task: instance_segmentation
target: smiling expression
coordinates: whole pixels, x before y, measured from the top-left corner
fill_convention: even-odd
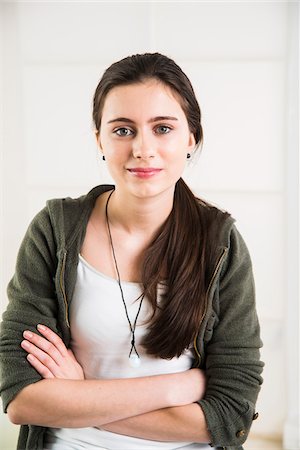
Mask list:
[[[108,93],[104,103],[102,115],[100,132],[98,136],[99,146],[105,157],[108,168],[116,184],[116,189],[120,188],[138,197],[153,196],[168,191],[173,193],[176,183],[181,176],[185,166],[187,154],[192,152],[195,146],[195,139],[189,128],[186,116],[180,104],[178,96],[167,86],[158,81],[152,79],[144,82],[115,87]]]

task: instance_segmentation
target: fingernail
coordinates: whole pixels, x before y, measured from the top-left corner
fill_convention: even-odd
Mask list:
[[[38,324],[37,326],[38,330],[42,331],[46,331],[46,327],[44,325]]]
[[[30,344],[26,341],[25,340],[21,342],[21,346],[25,348],[29,348],[30,346]]]
[[[27,331],[24,331],[23,336],[26,338],[32,338],[33,337],[33,333],[29,331],[25,330]]]

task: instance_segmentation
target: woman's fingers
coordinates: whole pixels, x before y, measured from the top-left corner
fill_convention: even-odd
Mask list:
[[[58,367],[57,363],[54,361],[50,355],[39,348],[30,342],[24,339],[21,343],[22,348],[29,353],[28,357],[28,361],[36,368],[37,360],[39,363],[39,373],[43,375],[44,371],[46,374],[49,370],[54,376],[57,366]],[[41,364],[45,369],[45,370],[41,371]],[[33,361],[35,364],[31,363]]]
[[[32,366],[45,378],[83,379],[84,379],[84,375],[82,367],[77,361],[74,355],[70,349],[67,349],[60,337],[46,326],[42,325],[38,325],[38,329],[42,336],[27,330],[23,332],[24,339],[21,343],[22,348],[29,353],[27,357]]]
[[[49,328],[44,325],[38,324],[37,327],[38,331],[45,337],[47,341],[51,342],[60,353],[61,355],[65,356],[67,353],[67,349],[61,338]]]
[[[23,335],[26,341],[25,342],[27,341],[35,347],[41,350],[51,357],[55,362],[55,363],[59,364],[61,361],[63,357],[62,351],[58,349],[53,343],[46,339],[30,331],[24,331]],[[26,348],[25,349],[28,351]]]
[[[32,354],[28,354],[27,357],[27,358],[30,363],[44,379],[51,379],[55,378],[52,372]]]

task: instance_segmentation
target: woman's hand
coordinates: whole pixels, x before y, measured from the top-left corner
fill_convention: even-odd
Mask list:
[[[38,325],[36,329],[45,337],[42,337],[30,331],[24,331],[23,335],[25,339],[21,343],[22,348],[27,352],[28,352],[27,359],[42,377],[46,379],[57,378],[63,379],[82,380],[84,379],[83,369],[77,361],[73,353],[70,349],[67,349],[60,337],[50,329],[43,325]]]

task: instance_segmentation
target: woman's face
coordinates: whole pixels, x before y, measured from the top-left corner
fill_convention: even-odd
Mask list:
[[[148,197],[155,196],[168,191],[173,194],[175,184],[181,176],[186,163],[187,153],[191,153],[195,145],[195,139],[189,129],[186,116],[178,100],[170,88],[155,80],[151,79],[141,83],[115,87],[107,95],[103,109],[100,132],[98,138],[99,146],[105,157],[108,168],[116,184],[116,189],[120,189],[138,197]]]

